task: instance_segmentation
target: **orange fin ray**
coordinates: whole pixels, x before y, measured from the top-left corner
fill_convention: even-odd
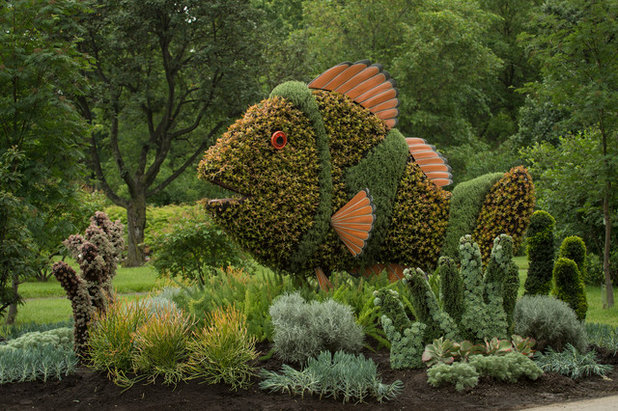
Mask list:
[[[405,138],[410,152],[415,161],[428,178],[435,184],[439,186],[445,186],[452,183],[452,178],[451,169],[448,165],[445,158],[436,150],[434,146],[427,144],[424,139],[416,138]]]
[[[370,195],[368,189],[364,189],[358,193],[345,205],[331,217],[331,225],[340,238],[351,253],[355,257],[361,254],[367,244],[372,229],[375,222],[375,208],[373,204],[373,200]]]
[[[367,59],[353,63],[345,62],[331,68],[321,74],[309,83],[308,87],[312,89],[318,89],[337,92],[345,95],[374,113],[383,112],[378,117],[383,120],[388,129],[393,128],[397,123],[398,110],[386,111],[397,107],[399,103],[397,98],[398,94],[394,82],[386,71],[378,64],[372,64]],[[384,104],[389,100],[395,100],[385,107]]]

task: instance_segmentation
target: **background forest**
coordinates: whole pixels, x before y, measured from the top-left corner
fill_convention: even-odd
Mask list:
[[[32,276],[46,277],[53,256],[62,252],[61,240],[87,226],[89,214],[110,202],[127,210],[128,240],[127,266],[142,264],[146,206],[185,203],[224,194],[196,178],[195,168],[200,156],[247,107],[265,98],[273,87],[286,80],[308,81],[338,62],[366,59],[382,64],[397,81],[401,104],[398,129],[406,136],[424,138],[447,156],[456,184],[492,171],[506,171],[514,165],[528,165],[537,187],[537,207],[556,216],[557,242],[569,235],[581,235],[609,282],[610,269],[618,269],[618,250],[615,246],[618,226],[618,63],[616,57],[618,0],[547,0],[370,0],[110,0],[7,0],[0,7],[0,313],[17,304],[19,283]]]

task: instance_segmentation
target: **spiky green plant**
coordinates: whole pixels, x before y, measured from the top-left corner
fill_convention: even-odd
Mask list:
[[[549,347],[545,353],[537,352],[534,359],[541,369],[547,371],[556,372],[574,379],[596,375],[602,376],[607,374],[613,369],[612,365],[598,364],[596,357],[596,353],[591,350],[583,354],[570,344],[567,344],[565,350],[561,352],[558,352]]]
[[[59,379],[74,373],[78,360],[74,351],[70,348],[58,347],[48,344],[31,347],[10,349],[0,351],[0,384],[41,380],[45,382],[52,379]]]
[[[273,392],[286,392],[292,395],[299,395],[304,396],[304,394],[317,395],[321,398],[328,397],[345,402],[363,402],[370,398],[374,398],[380,402],[392,399],[401,392],[403,385],[399,380],[389,385],[382,383],[377,372],[377,367],[373,360],[364,358],[363,354],[355,355],[339,351],[334,354],[324,351],[314,358],[310,358],[304,368],[298,371],[284,364],[280,374],[262,369],[259,375],[264,379],[260,384],[261,389]]]

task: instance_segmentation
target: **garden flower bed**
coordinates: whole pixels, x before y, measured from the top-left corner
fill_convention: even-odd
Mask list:
[[[334,400],[266,393],[258,388],[257,378],[248,390],[229,391],[229,386],[219,384],[179,383],[176,387],[159,384],[137,385],[125,391],[111,382],[104,373],[81,367],[75,375],[68,376],[59,381],[0,384],[0,395],[3,409],[63,409],[72,408],[121,409],[272,409],[349,409],[353,405]],[[394,400],[382,403],[372,401],[352,407],[366,409],[518,409],[531,406],[599,397],[618,394],[618,357],[600,354],[599,359],[602,363],[615,365],[614,370],[605,378],[597,376],[576,380],[554,373],[546,373],[534,381],[523,379],[515,383],[500,382],[492,379],[482,379],[476,387],[459,392],[451,385],[435,388],[427,384],[426,369],[404,370],[391,370],[389,363],[389,351],[383,350],[374,353],[364,348],[363,354],[375,361],[383,381],[389,384],[397,379],[403,381],[404,389]],[[279,371],[283,362],[273,358],[258,364],[268,370]],[[257,347],[263,352],[270,350],[268,344],[262,344]]]

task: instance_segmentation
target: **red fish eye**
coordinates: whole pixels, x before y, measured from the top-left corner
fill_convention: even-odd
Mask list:
[[[285,147],[287,143],[287,138],[286,134],[282,131],[276,131],[272,134],[271,139],[271,144],[277,149],[281,149]]]

